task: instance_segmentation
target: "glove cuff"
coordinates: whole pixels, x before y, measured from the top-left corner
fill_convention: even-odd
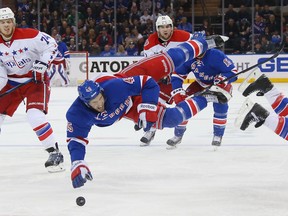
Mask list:
[[[157,110],[157,106],[153,104],[146,103],[142,103],[138,105],[137,108],[138,113],[144,110],[149,111],[155,112]]]

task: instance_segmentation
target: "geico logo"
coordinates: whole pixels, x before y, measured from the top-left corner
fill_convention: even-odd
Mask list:
[[[125,61],[93,61],[91,65],[90,73],[91,72],[112,72],[114,73],[119,72],[125,68],[130,64],[137,62],[138,61],[131,61],[133,62]]]
[[[279,57],[275,59],[274,59],[269,62],[265,64],[261,65],[260,65],[259,69],[260,67],[261,72],[288,72],[288,58],[283,57]],[[265,60],[268,58],[261,58],[257,61],[260,62]]]

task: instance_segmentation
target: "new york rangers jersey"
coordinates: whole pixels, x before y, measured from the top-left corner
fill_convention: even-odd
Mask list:
[[[63,61],[65,59],[69,59],[70,57],[69,51],[66,44],[63,42],[61,41],[57,43],[58,45],[58,50],[55,60],[54,58],[54,62],[57,61]]]
[[[72,161],[85,158],[82,151],[74,151],[70,149],[79,148],[79,144],[84,147],[88,142],[87,136],[92,126],[95,125],[99,127],[104,127],[109,126],[120,120],[122,117],[129,116],[133,116],[138,120],[137,103],[133,104],[134,100],[141,100],[142,103],[157,104],[159,95],[159,88],[156,82],[151,78],[147,76],[138,76],[123,78],[115,78],[115,76],[106,76],[108,75],[94,79],[101,85],[104,90],[103,92],[105,99],[105,112],[100,113],[90,108],[82,102],[80,98],[78,97],[67,111],[66,118],[68,122],[67,129],[68,146],[71,154]]]
[[[215,76],[220,75],[228,78],[236,74],[237,70],[232,60],[227,57],[222,51],[215,49],[210,49],[206,51],[206,52],[203,58],[196,58],[188,61],[176,68],[175,72],[172,76],[171,82],[172,82],[173,89],[182,88],[183,81],[187,77],[189,73],[193,73],[197,81],[202,87],[206,87],[211,84],[213,84]],[[228,81],[228,83],[234,82],[238,78],[236,77]]]
[[[33,76],[31,71],[30,71],[35,60],[38,60],[45,63],[49,65],[56,55],[57,51],[57,44],[55,40],[50,36],[45,33],[38,31],[38,30],[26,28],[26,29],[19,28],[15,28],[15,31],[10,41],[5,41],[0,37],[0,90],[6,85],[8,76],[8,79],[17,83],[22,83],[26,81]]]
[[[147,56],[152,56],[150,55],[161,53],[168,50],[169,49],[175,47],[179,44],[185,41],[191,40],[191,39],[193,35],[188,32],[181,30],[174,30],[172,35],[170,39],[167,41],[160,41],[162,40],[158,38],[158,36],[157,32],[155,32],[149,36],[144,45],[144,55]]]

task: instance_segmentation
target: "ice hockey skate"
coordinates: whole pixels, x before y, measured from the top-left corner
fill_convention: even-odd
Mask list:
[[[181,143],[183,136],[175,136],[171,138],[167,140],[166,144],[167,143],[169,146],[165,148],[169,150],[174,149],[178,146],[177,145]]]
[[[262,96],[273,88],[273,85],[269,79],[266,75],[261,73],[258,68],[256,70],[252,71],[242,83],[239,87],[238,89],[242,94],[242,95],[246,97],[250,95],[251,93],[256,92],[257,92],[256,96]],[[252,79],[255,79],[255,81],[251,83],[248,82]]]
[[[253,103],[248,97],[245,102],[243,104],[240,109],[239,114],[235,121],[235,126],[241,129],[242,130],[246,130],[250,124],[252,124],[253,122],[257,123],[255,125],[256,128],[261,126],[265,121],[267,117],[268,117],[270,113],[258,103]]]
[[[49,157],[47,161],[45,163],[45,167],[47,168],[48,172],[52,173],[65,171],[64,167],[63,166],[64,158],[62,154],[59,150],[58,148],[58,144],[57,143],[55,144],[56,148],[53,147],[45,150],[48,151],[49,155]]]
[[[215,152],[217,150],[220,145],[221,147],[222,137],[223,136],[218,136],[214,135],[212,142],[213,143],[211,143],[214,149]]]
[[[148,130],[140,140],[141,142],[140,146],[142,147],[149,146],[151,142],[154,138],[155,136],[156,130],[150,130],[149,132]]]

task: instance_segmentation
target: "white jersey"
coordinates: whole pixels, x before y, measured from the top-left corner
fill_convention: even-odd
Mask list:
[[[57,53],[57,44],[55,40],[50,36],[45,33],[41,32],[37,30],[28,28],[24,29],[19,28],[15,28],[14,33],[10,41],[6,42],[0,36],[0,90],[5,86],[8,80],[14,81],[18,83],[22,83],[26,81],[32,77],[32,73],[31,69],[35,59],[45,63],[49,65],[55,57]]]
[[[174,30],[172,35],[170,39],[169,40],[164,42],[164,41],[159,40],[157,32],[154,33],[149,36],[144,45],[144,55],[147,56],[147,57],[152,55],[155,54],[161,53],[168,50],[168,49],[176,47],[179,44],[183,42],[191,39],[193,35],[188,32],[181,30]]]

